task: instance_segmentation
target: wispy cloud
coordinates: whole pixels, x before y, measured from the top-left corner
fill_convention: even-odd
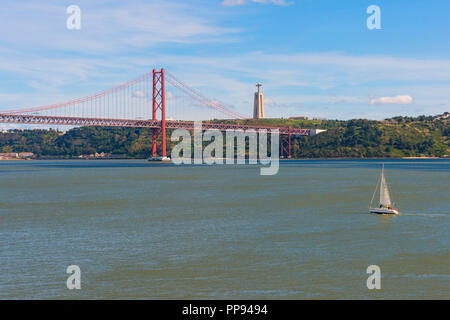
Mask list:
[[[405,105],[414,102],[416,106],[426,108],[447,105],[450,100],[446,83],[450,83],[450,60],[440,59],[417,59],[376,56],[356,56],[334,53],[281,54],[270,54],[259,52],[249,52],[244,54],[204,56],[176,55],[154,55],[150,58],[134,57],[121,58],[110,61],[93,58],[32,58],[25,54],[15,54],[11,51],[6,62],[0,62],[0,70],[7,70],[28,80],[28,85],[37,89],[36,95],[43,92],[51,93],[52,101],[45,101],[44,97],[40,97],[38,101],[49,104],[66,95],[74,99],[73,93],[75,88],[83,95],[118,84],[153,68],[155,64],[161,63],[175,75],[207,95],[227,103],[242,112],[251,110],[255,82],[262,82],[265,96],[271,98],[265,102],[275,108],[267,108],[266,113],[271,116],[284,116],[282,112],[296,114],[299,104],[304,111],[313,106],[319,107],[360,106],[362,113],[363,107],[380,104]],[[24,94],[16,95],[18,104],[23,105],[37,104],[31,97]],[[2,106],[11,106],[11,99],[2,99]],[[67,86],[71,86],[72,97],[69,93],[63,95]],[[334,112],[344,115],[340,107]],[[409,97],[414,92],[415,100]],[[404,92],[403,96],[398,96],[398,92]],[[348,116],[355,115],[354,109]],[[287,107],[276,109],[277,105]],[[368,97],[377,96],[382,98]],[[83,87],[79,88],[81,82]]]
[[[222,5],[227,6],[231,6],[244,5],[246,2],[246,0],[223,0],[222,3]]]
[[[211,56],[163,55],[165,63],[183,76],[190,79],[193,83],[201,86],[210,84],[215,79],[219,82],[230,81],[220,85],[221,90],[234,90],[246,83],[245,90],[253,88],[253,81],[263,81],[265,89],[274,88],[295,88],[299,89],[312,88],[322,90],[333,90],[338,87],[355,87],[376,85],[374,90],[385,87],[394,87],[409,85],[414,85],[419,81],[422,86],[431,85],[436,85],[436,82],[450,83],[450,59],[417,59],[383,56],[357,56],[335,53],[271,54],[260,52],[249,52],[244,54],[221,56]],[[148,65],[153,60],[138,58],[132,60],[135,65]],[[203,71],[201,76],[196,71],[201,67]],[[231,74],[236,76],[218,76],[222,74]],[[367,95],[377,93],[368,91]]]
[[[244,0],[223,0],[222,3],[222,5],[227,6],[237,6],[244,5],[249,2],[258,3],[269,3],[281,6],[285,6],[293,4],[293,2],[289,2],[284,0],[248,0],[250,1]]]
[[[167,65],[175,74],[197,88],[233,105],[240,110],[250,110],[255,82],[262,82],[265,96],[270,98],[266,112],[270,116],[280,116],[308,112],[312,114],[328,113],[330,117],[340,117],[371,116],[381,118],[394,114],[405,113],[405,110],[386,109],[381,113],[369,106],[384,103],[390,103],[399,107],[414,102],[415,107],[413,111],[417,113],[429,113],[442,112],[450,103],[450,98],[445,84],[450,84],[450,59],[418,59],[384,56],[357,56],[331,52],[292,54],[271,54],[260,52],[249,52],[245,54],[221,56],[164,56]],[[396,97],[400,91],[405,96],[410,96],[414,93],[415,98]],[[135,65],[146,65],[145,60],[137,59]],[[276,108],[274,101],[279,105],[287,106],[291,108]],[[375,100],[374,96],[393,98]],[[203,69],[201,75],[194,70]]]
[[[77,5],[81,8],[82,24],[81,30],[67,30],[66,25],[67,16],[66,11],[67,3],[60,1],[49,3],[38,3],[27,1],[22,3],[10,2],[2,3],[0,14],[1,25],[9,26],[0,28],[0,40],[9,47],[35,46],[33,51],[53,49],[83,53],[98,53],[125,50],[129,51],[136,48],[149,48],[165,43],[196,43],[220,41],[232,41],[232,36],[241,30],[237,28],[220,26],[217,22],[213,11],[207,12],[207,9],[196,9],[194,5],[188,2],[155,0],[149,2],[137,1],[115,2],[95,2],[83,0],[78,0]]]

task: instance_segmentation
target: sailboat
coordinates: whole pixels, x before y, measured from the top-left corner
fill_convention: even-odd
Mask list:
[[[381,176],[379,182],[376,187],[369,207],[369,212],[379,214],[399,214],[398,209],[394,208],[391,202],[391,198],[384,174],[384,163],[382,167]],[[379,186],[379,194],[380,198],[378,207],[374,208],[372,206],[373,201],[378,188]]]

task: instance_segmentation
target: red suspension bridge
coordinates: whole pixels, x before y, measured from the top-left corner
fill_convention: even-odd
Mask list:
[[[131,127],[144,127],[152,129],[152,155],[156,158],[159,148],[163,158],[167,156],[166,145],[166,129],[180,129],[194,130],[194,122],[189,120],[180,120],[199,115],[205,118],[204,110],[209,111],[208,120],[219,119],[241,119],[240,124],[232,124],[221,121],[207,121],[202,123],[203,130],[216,129],[221,131],[234,130],[269,130],[278,128],[281,137],[281,156],[291,154],[291,136],[315,134],[315,130],[286,127],[280,127],[253,125],[248,117],[233,110],[218,101],[210,99],[203,95],[163,69],[145,73],[137,78],[113,88],[85,97],[51,105],[32,108],[4,111],[0,111],[0,122],[8,123],[57,125],[86,126]],[[167,85],[171,86],[169,91]],[[158,140],[162,142],[158,145]]]

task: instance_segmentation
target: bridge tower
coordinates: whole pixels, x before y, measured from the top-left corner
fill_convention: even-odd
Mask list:
[[[166,148],[166,132],[165,109],[165,88],[164,71],[164,67],[159,71],[153,69],[153,90],[152,113],[152,120],[157,120],[157,110],[161,110],[161,128],[156,128],[152,129],[152,157],[156,159],[157,157],[157,138],[161,133],[161,138],[162,160],[163,160],[167,157]]]

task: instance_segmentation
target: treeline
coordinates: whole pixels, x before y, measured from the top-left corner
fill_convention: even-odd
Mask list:
[[[381,121],[363,120],[350,120],[346,121],[332,120],[301,120],[279,119],[244,120],[224,120],[216,122],[228,122],[254,124],[289,126],[301,128],[316,128],[327,129],[327,131],[311,137],[297,137],[292,139],[292,157],[297,158],[316,158],[341,157],[362,158],[381,157],[385,158],[431,156],[442,157],[450,154],[449,143],[449,136],[450,128],[448,120],[422,116],[417,118],[405,117],[397,117]],[[0,152],[4,153],[17,152],[33,152],[38,158],[53,157],[69,158],[97,153],[120,154],[130,158],[148,158],[151,153],[151,129],[143,128],[88,127],[72,128],[64,134],[54,130],[15,130],[0,134]],[[170,153],[171,145],[169,140],[168,150]],[[172,134],[169,129],[168,138]]]
[[[450,154],[449,145],[449,122],[428,120],[424,121],[411,121],[403,119],[397,122],[391,118],[390,121],[381,122],[364,120],[353,120],[336,123],[327,123],[324,127],[329,129],[325,132],[313,137],[302,137],[294,140],[294,157],[308,158],[323,157],[336,157],[369,158],[379,157],[386,158],[411,157],[427,156],[442,157]]]

